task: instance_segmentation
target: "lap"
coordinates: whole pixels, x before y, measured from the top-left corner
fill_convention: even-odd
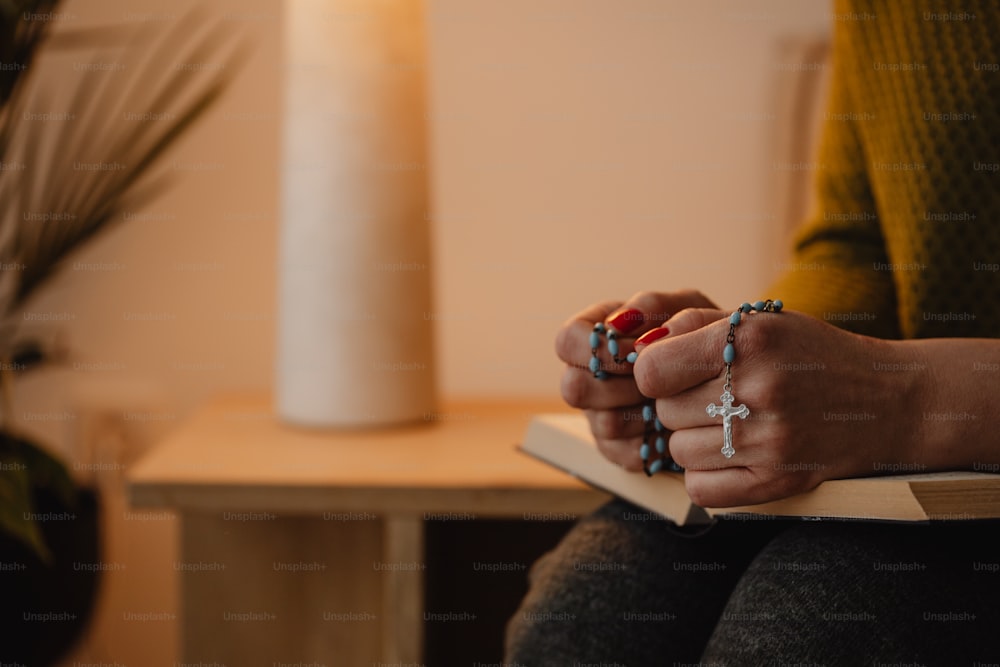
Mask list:
[[[769,655],[773,661],[825,664],[894,664],[947,665],[986,663],[996,661],[993,633],[1000,620],[1000,573],[996,572],[997,555],[990,536],[1000,528],[997,522],[952,522],[937,524],[903,524],[825,521],[800,523],[772,539],[758,554],[736,586],[702,657],[710,663],[745,664],[750,656]]]
[[[508,625],[506,661],[530,666],[602,662],[638,665],[704,661],[723,664],[753,664],[764,654],[770,663],[813,661],[819,664],[844,664],[843,659],[856,656],[859,664],[905,660],[919,664],[954,664],[955,655],[969,663],[996,659],[988,653],[992,630],[1000,618],[996,610],[1000,580],[989,538],[1000,526],[997,522],[921,525],[789,520],[723,520],[701,530],[680,529],[624,501],[615,500],[580,521],[555,550],[542,557],[531,569],[529,593]]]
[[[773,534],[780,530],[779,525],[751,526],[762,522],[719,522],[709,527],[680,529],[655,515],[617,499],[580,521],[554,550],[535,563],[529,575],[531,589],[508,626],[506,662],[525,665],[571,665],[575,662],[636,665],[659,664],[666,659],[688,662],[697,661],[712,630],[743,570]]]

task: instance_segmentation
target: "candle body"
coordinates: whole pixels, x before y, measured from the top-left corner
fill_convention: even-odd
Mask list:
[[[276,411],[285,421],[314,426],[365,426],[418,420],[433,412],[436,401],[433,356],[425,117],[425,63],[421,3],[408,0],[286,0],[285,5],[285,51],[286,55],[277,326]]]

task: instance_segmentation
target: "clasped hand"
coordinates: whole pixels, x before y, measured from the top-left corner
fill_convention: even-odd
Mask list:
[[[645,427],[641,414],[642,404],[654,398],[657,416],[669,432],[669,454],[683,469],[687,492],[694,502],[704,507],[727,507],[772,501],[806,491],[827,479],[876,474],[879,461],[902,461],[914,420],[907,418],[914,382],[889,371],[898,361],[892,342],[851,333],[795,311],[792,303],[781,313],[752,313],[737,327],[732,381],[735,404],[746,404],[751,414],[744,420],[733,420],[735,455],[727,460],[720,452],[723,442],[722,419],[710,417],[705,406],[719,402],[725,377],[723,355],[731,311],[723,311],[698,291],[664,293],[642,292],[626,302],[607,302],[594,305],[572,317],[561,329],[556,340],[557,354],[567,365],[562,381],[562,394],[567,403],[585,411],[600,451],[610,460],[632,472],[643,469],[639,453]],[[595,322],[609,322],[619,333],[620,359],[635,349],[638,353],[635,363],[616,363],[603,345],[597,352],[608,378],[599,381],[588,367],[592,356],[589,338]]]

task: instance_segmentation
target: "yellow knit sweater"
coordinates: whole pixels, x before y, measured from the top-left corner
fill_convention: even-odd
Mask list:
[[[869,2],[837,0],[834,10],[833,74],[817,161],[817,204],[796,240],[794,270],[784,275],[768,294],[799,310],[856,332],[890,338],[973,336],[1000,337],[1000,3],[891,0]]]

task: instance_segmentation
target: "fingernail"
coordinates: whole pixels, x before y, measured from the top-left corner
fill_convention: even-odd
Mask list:
[[[620,333],[626,334],[634,330],[644,322],[644,314],[639,310],[632,308],[626,309],[614,314],[607,320],[608,324]]]
[[[669,329],[665,326],[663,326],[649,331],[637,339],[635,343],[636,348],[650,344],[664,337],[669,334]]]

